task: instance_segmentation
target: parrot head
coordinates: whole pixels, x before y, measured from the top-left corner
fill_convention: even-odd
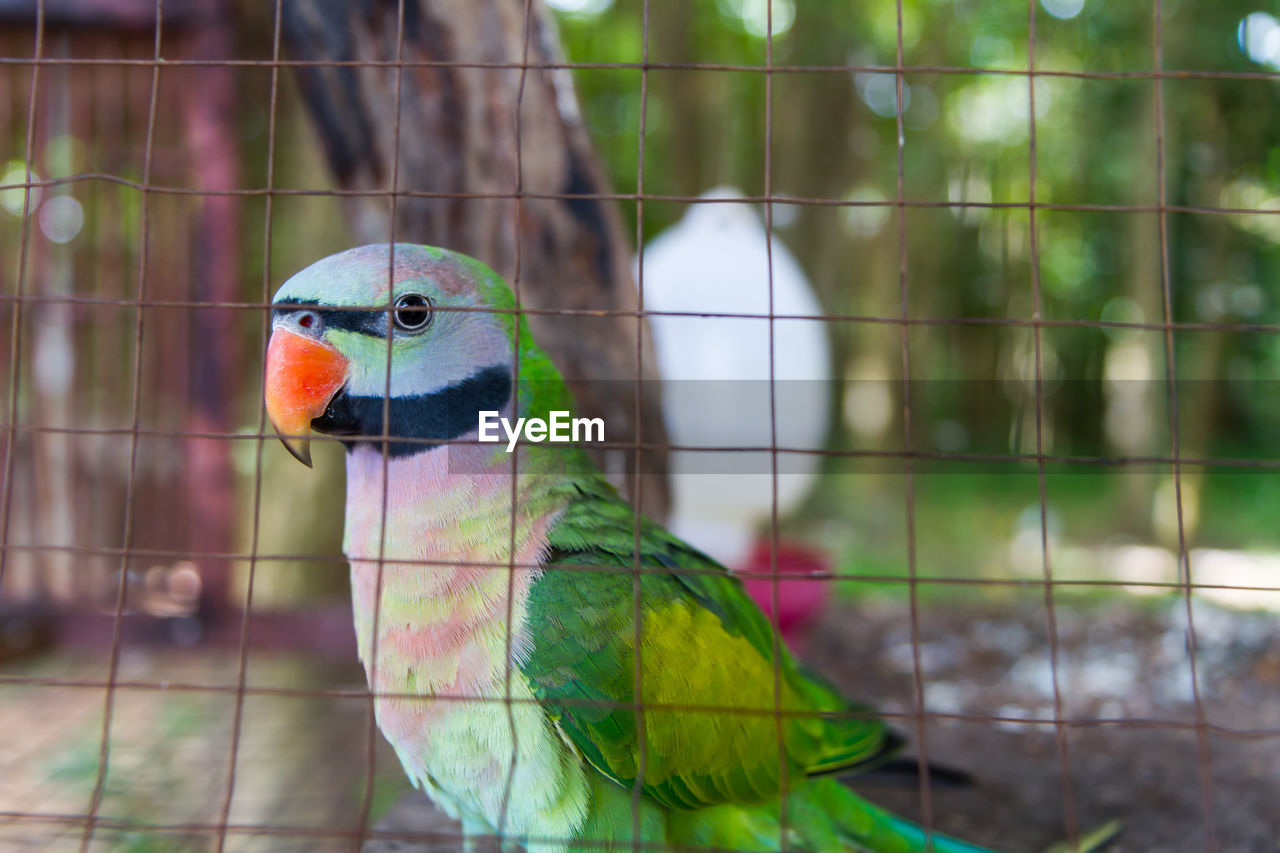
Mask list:
[[[310,467],[309,438],[313,430],[341,437],[351,447],[362,440],[386,444],[389,456],[410,455],[459,437],[476,428],[478,410],[501,410],[512,397],[512,314],[507,310],[515,304],[507,285],[490,268],[464,255],[425,246],[377,244],[348,250],[320,260],[288,279],[273,298],[271,335],[267,350],[264,391],[268,416],[286,447],[299,460]]]

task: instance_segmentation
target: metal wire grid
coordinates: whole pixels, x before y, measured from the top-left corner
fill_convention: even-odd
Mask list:
[[[897,211],[898,283],[901,308],[898,316],[780,315],[773,311],[771,267],[769,319],[897,325],[901,335],[904,447],[910,447],[912,366],[909,332],[915,326],[977,325],[1031,328],[1035,346],[1036,453],[999,455],[921,451],[810,451],[771,444],[775,497],[771,520],[772,578],[775,613],[777,609],[777,454],[814,452],[902,460],[905,484],[906,556],[913,660],[914,708],[911,713],[881,715],[913,726],[922,771],[929,758],[925,721],[936,719],[1054,726],[1062,784],[1064,822],[1070,839],[1078,839],[1080,830],[1074,799],[1067,729],[1126,724],[1154,728],[1188,728],[1186,723],[1157,719],[1066,719],[1059,684],[1055,589],[1063,586],[1164,586],[1181,590],[1186,612],[1188,662],[1193,690],[1200,785],[1207,850],[1218,850],[1209,735],[1272,737],[1278,732],[1226,730],[1207,721],[1196,668],[1196,631],[1191,599],[1196,589],[1230,588],[1280,592],[1279,588],[1194,583],[1182,515],[1182,470],[1186,466],[1280,469],[1280,460],[1183,457],[1180,451],[1174,334],[1177,331],[1280,332],[1280,325],[1174,321],[1169,270],[1168,213],[1222,214],[1277,214],[1275,211],[1170,204],[1166,198],[1164,80],[1168,79],[1219,79],[1280,80],[1280,73],[1168,71],[1163,66],[1162,0],[1154,0],[1152,17],[1152,71],[1045,71],[1036,67],[1036,0],[1028,0],[1028,67],[1025,70],[906,65],[903,46],[902,0],[896,0],[896,65],[793,66],[774,64],[771,5],[763,66],[707,63],[651,63],[649,59],[649,0],[644,0],[643,52],[641,63],[543,63],[529,61],[531,0],[524,0],[523,55],[518,63],[403,61],[404,0],[399,0],[396,57],[394,61],[319,62],[281,59],[281,0],[275,2],[271,61],[162,59],[163,0],[157,0],[153,60],[53,58],[44,55],[45,2],[38,2],[33,56],[0,58],[0,65],[29,66],[33,70],[27,112],[27,180],[23,184],[27,203],[33,190],[77,181],[109,181],[142,193],[141,247],[134,298],[50,297],[27,293],[27,254],[31,235],[31,205],[24,204],[15,293],[0,297],[13,306],[2,506],[0,506],[0,574],[8,553],[30,549],[119,557],[123,566],[130,556],[209,556],[247,561],[250,569],[238,643],[238,676],[234,685],[163,684],[121,677],[120,660],[125,605],[125,572],[119,573],[108,675],[104,681],[0,675],[0,684],[47,685],[104,691],[98,775],[88,809],[83,815],[0,812],[3,819],[81,827],[81,849],[87,849],[97,830],[134,828],[99,814],[110,755],[109,744],[116,693],[121,690],[210,692],[235,696],[227,781],[216,823],[153,824],[142,828],[155,833],[212,833],[220,851],[230,835],[349,840],[354,850],[370,837],[409,840],[423,837],[366,828],[372,803],[376,729],[372,712],[377,698],[422,698],[362,690],[303,690],[252,686],[247,679],[253,582],[259,564],[300,558],[258,552],[258,508],[261,501],[263,444],[275,439],[266,429],[265,409],[260,407],[257,434],[144,429],[139,421],[144,307],[224,308],[261,312],[263,337],[269,332],[270,273],[264,273],[261,302],[200,302],[149,297],[146,245],[149,237],[148,201],[152,194],[264,196],[267,211],[264,239],[268,257],[272,245],[271,209],[276,196],[385,196],[393,214],[400,198],[509,199],[515,202],[516,274],[511,282],[517,301],[513,312],[517,330],[524,316],[541,313],[634,316],[639,327],[645,317],[670,313],[647,310],[644,304],[644,252],[640,253],[638,310],[574,312],[521,305],[520,245],[522,201],[535,198],[598,200],[634,203],[637,209],[636,245],[643,246],[642,212],[645,202],[717,203],[717,200],[645,193],[644,155],[649,70],[757,72],[765,77],[764,195],[734,201],[764,204],[766,232],[773,233],[773,204],[886,207]],[[401,76],[406,66],[519,70],[520,88],[513,119],[516,125],[516,185],[510,193],[426,193],[399,186],[398,168],[385,190],[299,190],[274,186],[278,88],[281,68],[332,65],[371,66],[395,69],[398,108]],[[918,589],[922,584],[1041,586],[1048,629],[1055,712],[1051,720],[931,712],[925,708]],[[368,699],[366,782],[360,822],[351,829],[235,823],[230,820],[245,699],[257,695]],[[1054,455],[1044,450],[1043,329],[1056,327],[1126,328],[1162,332],[1165,352],[1165,378],[1172,452],[1169,456],[1100,458]],[[903,78],[909,73],[1023,75],[1028,79],[1028,148],[1030,191],[1026,202],[923,201],[906,198],[903,127]],[[773,76],[790,73],[893,73],[896,77],[896,198],[882,203],[772,195]],[[1149,79],[1154,82],[1158,203],[1155,205],[1053,204],[1037,199],[1035,77],[1073,77],[1082,79]],[[1048,541],[1046,468],[1049,464],[1123,466],[1137,463],[1169,467],[1177,495],[1180,580],[1174,583],[1054,578]],[[913,467],[920,460],[1035,462],[1039,497],[1042,581],[917,576]],[[529,71],[637,68],[642,75],[635,193],[535,194],[524,189],[519,110]],[[19,425],[19,387],[22,346],[22,307],[45,303],[104,304],[138,309],[132,336],[135,337],[130,429],[82,428]],[[270,68],[266,185],[264,188],[208,191],[151,182],[158,91],[161,69],[186,65]],[[133,549],[133,491],[135,487],[138,439],[148,435],[255,441],[254,521],[249,553],[196,554],[182,550]],[[906,210],[912,208],[1026,208],[1030,219],[1033,314],[1028,318],[910,317]],[[1036,216],[1041,211],[1112,211],[1157,214],[1159,223],[1163,316],[1160,322],[1054,320],[1043,317]],[[130,436],[130,458],[121,548],[20,545],[9,541],[15,445],[19,432],[71,433]],[[41,181],[31,175],[35,113],[42,69],[50,65],[134,66],[152,69],[150,103],[142,181],[132,181],[113,174],[87,173]],[[640,695],[640,649],[643,628],[639,563],[640,514],[635,515],[636,565],[630,569],[564,567],[566,571],[628,571],[633,577],[637,696]],[[436,694],[438,700],[503,701],[515,737],[513,705],[522,701],[511,694],[510,629],[507,637],[505,696],[487,699]],[[774,666],[774,708],[758,712],[773,715],[779,726],[790,713],[781,707],[781,672]],[[928,773],[921,773],[920,796],[927,829],[934,822]],[[508,617],[516,570],[533,568],[513,560],[489,567],[508,572]],[[634,442],[609,443],[638,455],[668,446],[647,443],[639,435]],[[691,705],[666,709],[715,713],[751,713],[742,709]],[[378,629],[375,613],[370,681],[376,683]],[[641,778],[644,776],[644,725],[639,725]],[[399,126],[395,127],[393,164],[399,164]],[[700,315],[727,318],[753,316],[733,312]],[[858,576],[867,580],[901,582],[899,577]],[[514,511],[510,528],[510,553],[515,554]],[[642,719],[644,703],[617,706],[630,708]],[[637,363],[642,355],[643,335],[637,335]],[[776,401],[771,395],[771,419],[776,429]],[[634,400],[639,423],[639,376]],[[518,454],[512,454],[512,473],[518,472]],[[633,790],[633,803],[641,796],[641,782]],[[384,510],[387,481],[384,455]],[[775,658],[781,647],[775,631]],[[507,798],[515,766],[508,775]]]

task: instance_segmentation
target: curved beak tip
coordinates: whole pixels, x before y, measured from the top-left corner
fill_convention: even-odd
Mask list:
[[[287,451],[296,459],[308,468],[312,468],[313,464],[311,455],[310,440],[306,438],[293,437],[282,435],[280,437],[281,442]]]

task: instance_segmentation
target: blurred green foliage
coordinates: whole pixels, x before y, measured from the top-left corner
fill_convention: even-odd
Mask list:
[[[910,440],[903,434],[901,390],[890,391],[892,419],[881,430],[860,433],[846,416],[836,427],[836,447],[972,454],[1036,453],[1036,346],[1043,383],[1043,451],[1062,457],[1161,458],[1172,455],[1165,320],[1191,325],[1168,335],[1176,365],[1178,453],[1185,458],[1275,459],[1280,397],[1280,216],[1262,211],[1280,208],[1280,23],[1258,2],[1197,3],[1153,0],[1040,0],[1034,4],[1034,32],[1025,0],[878,0],[854,4],[832,0],[774,0],[772,54],[763,35],[765,0],[726,0],[673,4],[621,0],[557,0],[562,40],[570,60],[583,63],[649,63],[649,69],[588,68],[574,72],[586,120],[618,191],[690,196],[727,184],[749,194],[884,203],[878,207],[774,204],[774,231],[796,253],[830,315],[923,320],[906,334],[912,380]],[[919,463],[913,498],[921,572],[987,574],[1007,572],[1006,544],[1028,522],[1040,523],[1036,464]],[[1085,466],[1063,463],[1049,468],[1045,503],[1064,541],[1153,541],[1177,549],[1177,522],[1171,466]],[[791,529],[815,539],[845,543],[842,571],[902,574],[905,540],[902,466],[831,458],[822,486]],[[1275,547],[1280,480],[1274,470],[1189,465],[1183,467],[1184,530],[1189,546]],[[904,336],[896,324],[850,321],[830,324],[845,379],[901,379]],[[685,205],[648,199],[623,206],[632,229],[639,215],[645,240],[679,220]],[[904,66],[900,146],[896,74],[899,46]],[[836,390],[845,411],[862,405],[846,382]],[[1033,150],[1028,69],[1034,61],[1035,77]],[[1037,341],[1030,324],[1036,315],[1048,321]],[[1009,206],[932,207],[959,201]]]
[[[1038,277],[1041,316],[1049,320],[1162,322],[1164,297],[1159,229],[1157,83],[1142,74],[1155,68],[1153,3],[1053,0],[1035,8],[1035,67],[1042,71],[1111,73],[1102,79],[1046,75],[1036,78],[1035,188],[1038,256],[1031,258],[1027,209],[907,209],[907,288],[912,317],[1031,319]],[[764,4],[740,0],[678,4],[560,0],[555,6],[590,10],[560,14],[562,40],[570,60],[586,63],[652,62],[646,83],[638,69],[584,69],[575,77],[588,124],[619,191],[690,196],[727,183],[755,196],[764,192],[766,44],[750,24]],[[1171,319],[1180,323],[1280,323],[1276,286],[1280,216],[1183,212],[1182,207],[1280,207],[1280,121],[1278,80],[1197,77],[1195,72],[1274,73],[1277,65],[1254,61],[1241,46],[1243,20],[1260,7],[1252,2],[1165,2],[1162,25],[1164,69],[1181,74],[1162,82],[1165,199],[1180,209],[1167,216]],[[1028,68],[1028,8],[1021,0],[965,2],[906,0],[902,3],[904,64],[903,195],[910,202],[970,201],[1025,205],[1031,197],[1027,76],[1016,73]],[[894,2],[775,1],[775,17],[791,25],[773,39],[772,63],[789,69],[772,76],[772,192],[809,198],[892,200],[898,195],[894,75],[829,69],[832,64],[866,67],[895,63],[898,36]],[[778,205],[774,215],[777,232],[797,251],[831,313],[898,315],[896,210]],[[1274,379],[1280,371],[1280,339],[1273,334],[1176,334],[1179,375],[1193,378]],[[1062,377],[1095,378],[1108,343],[1126,332],[1068,327],[1044,332]],[[1240,394],[1235,384],[1216,414],[1236,427],[1223,442],[1266,445],[1267,424],[1276,415],[1275,394]],[[921,335],[921,353],[983,349],[964,328]],[[644,235],[652,236],[682,215],[683,204],[647,201],[643,203]],[[991,377],[992,369],[928,361],[915,376]],[[1140,207],[1144,210],[1053,210],[1054,205]],[[639,165],[641,115],[645,121],[643,170]],[[623,207],[634,224],[635,204]]]

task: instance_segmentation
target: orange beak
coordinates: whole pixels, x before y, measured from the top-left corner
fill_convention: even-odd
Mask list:
[[[349,362],[337,349],[328,344],[283,328],[273,330],[267,350],[264,389],[267,414],[285,446],[294,457],[310,468],[311,464],[309,440],[312,420],[321,416],[332,399],[347,380]]]

